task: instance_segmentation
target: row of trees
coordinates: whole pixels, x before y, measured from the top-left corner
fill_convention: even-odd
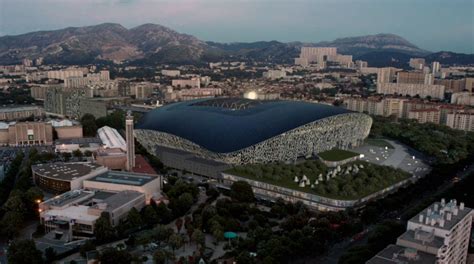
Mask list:
[[[41,190],[33,185],[33,182],[31,168],[31,164],[47,158],[46,156],[38,153],[36,149],[31,149],[29,154],[30,160],[23,161],[25,155],[21,152],[17,154],[16,158],[12,161],[4,179],[0,184],[1,209],[0,212],[0,234],[9,238],[14,238],[22,227],[25,221],[29,219],[34,219],[38,217],[38,203],[44,198]]]

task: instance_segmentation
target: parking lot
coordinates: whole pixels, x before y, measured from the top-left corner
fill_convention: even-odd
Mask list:
[[[392,167],[401,169],[412,174],[417,177],[421,177],[425,175],[430,171],[430,167],[423,156],[423,155],[403,144],[389,140],[385,140],[389,143],[390,147],[386,146],[385,147],[366,144],[352,150],[353,151],[365,155],[361,160],[380,165],[392,166]]]

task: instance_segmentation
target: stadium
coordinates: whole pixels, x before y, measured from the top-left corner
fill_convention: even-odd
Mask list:
[[[352,112],[345,109],[322,104],[280,100],[274,101],[264,101],[235,98],[213,98],[188,101],[167,105],[147,113],[136,126],[135,137],[150,153],[155,153],[166,165],[174,159],[163,155],[164,151],[175,157],[182,155],[191,155],[196,159],[232,165],[254,163],[266,163],[279,161],[292,162],[301,157],[307,158],[315,155],[320,152],[336,148],[345,149],[357,146],[369,135],[372,119],[365,114]]]

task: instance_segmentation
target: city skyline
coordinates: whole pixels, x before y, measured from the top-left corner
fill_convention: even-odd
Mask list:
[[[275,40],[285,42],[298,41],[309,42],[330,41],[337,38],[384,33],[390,33],[399,35],[421,48],[434,52],[443,50],[466,53],[473,53],[472,45],[474,38],[473,2],[466,0],[456,0],[455,3],[437,0],[433,1],[422,0],[412,1],[367,0],[357,1],[341,0],[331,1],[325,0],[311,1],[303,0],[293,3],[289,1],[240,1],[236,2],[211,0],[207,1],[180,0],[174,1],[130,0],[107,0],[67,1],[51,0],[44,1],[30,0],[22,0],[18,1],[2,0],[0,4],[0,35],[16,35],[41,30],[51,30],[74,26],[84,26],[108,22],[119,23],[128,28],[134,27],[145,23],[154,23],[164,25],[180,32],[193,35],[205,41],[230,42],[246,42]]]

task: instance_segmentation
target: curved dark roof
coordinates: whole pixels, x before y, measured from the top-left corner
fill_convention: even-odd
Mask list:
[[[328,105],[291,101],[253,101],[245,99],[219,98],[217,99],[202,99],[183,102],[167,105],[154,110],[146,114],[136,127],[138,129],[146,129],[164,132],[175,135],[188,140],[204,148],[214,152],[225,153],[236,151],[253,145],[308,123],[331,116],[352,112],[345,109]]]

